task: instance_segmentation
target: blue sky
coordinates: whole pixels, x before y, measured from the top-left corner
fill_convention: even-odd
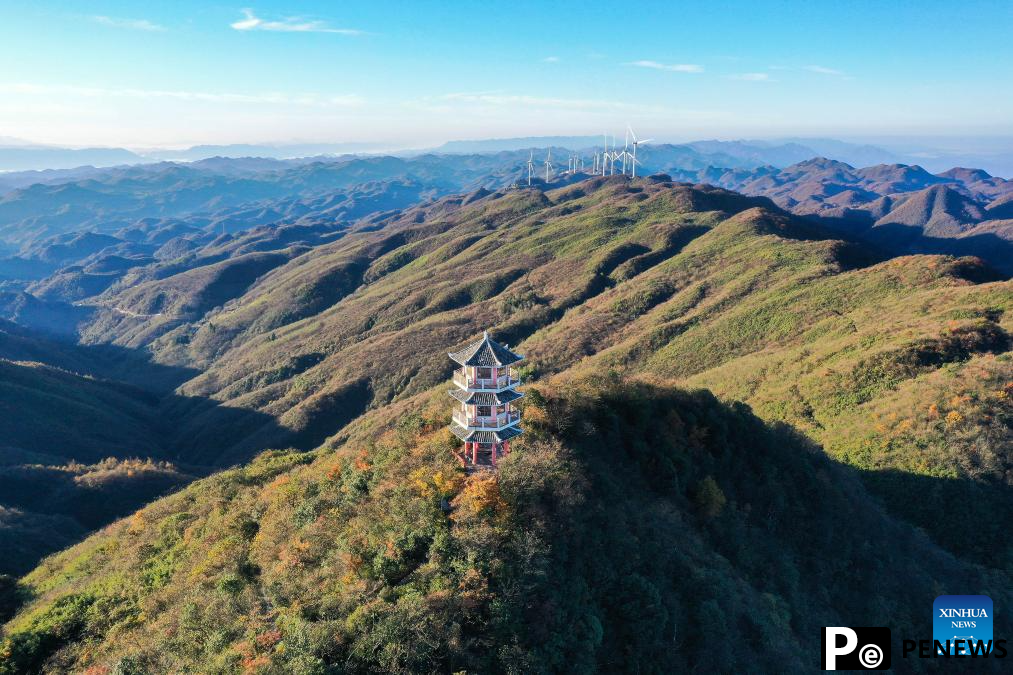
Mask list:
[[[323,141],[370,141],[420,147],[450,139],[594,133],[631,123],[644,135],[676,140],[797,135],[849,137],[880,135],[1013,135],[1013,2],[896,0],[829,2],[526,2],[266,2],[214,3],[177,0],[170,2],[45,2],[0,4],[0,136],[71,145],[179,146],[200,143]]]

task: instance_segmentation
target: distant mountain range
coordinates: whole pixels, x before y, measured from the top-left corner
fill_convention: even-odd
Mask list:
[[[545,136],[541,137],[525,137],[450,141],[435,148],[431,151],[438,153],[457,154],[467,154],[511,151],[535,148],[560,147],[570,150],[580,150],[592,147],[603,142],[603,136]]]
[[[651,155],[656,155],[659,148],[675,148],[677,152],[697,163],[739,167],[770,165],[781,167],[822,155],[849,162],[864,165],[899,161],[899,156],[881,148],[827,139],[790,138],[781,140],[740,140],[732,141],[704,140],[678,144],[664,143],[653,143],[649,149]],[[567,136],[527,137],[462,141],[451,141],[433,149],[434,153],[459,154],[505,152],[556,147],[572,151],[587,151],[600,148],[604,142],[603,136]],[[626,139],[618,138],[616,142],[622,146]]]
[[[782,169],[769,166],[752,169],[731,169],[675,170],[670,172],[676,180],[715,185],[750,195],[769,197],[779,206],[796,214],[815,218],[841,232],[873,242],[894,253],[948,253],[980,256],[1005,273],[1013,272],[1013,181],[995,177],[980,169],[955,168],[933,175],[918,165],[886,164],[857,169],[846,163],[817,157]]]
[[[318,144],[286,144],[276,145],[258,144],[200,145],[182,149],[172,149],[130,150],[112,147],[101,147],[76,149],[19,143],[14,139],[0,139],[0,172],[25,171],[60,170],[127,165],[168,161],[196,161],[218,156],[234,158],[251,157],[283,159],[392,151],[390,144],[366,143]],[[6,177],[0,175],[0,190],[4,186]]]
[[[106,148],[72,149],[39,145],[0,136],[0,193],[6,188],[23,186],[25,180],[51,181],[52,175],[12,177],[1,172],[82,169],[164,161],[192,162],[216,157],[291,160],[333,159],[345,155],[389,154],[406,158],[428,154],[493,154],[535,149],[540,154],[549,147],[572,152],[600,147],[603,142],[601,135],[526,137],[451,141],[427,150],[408,150],[386,143],[306,143],[201,145],[180,149],[138,149]],[[788,138],[721,141],[705,140],[670,145],[703,158],[702,164],[737,168],[770,165],[782,168],[813,157],[826,157],[858,166],[899,163],[918,164],[933,172],[943,171],[953,166],[977,166],[997,175],[1013,176],[1013,143],[999,138],[991,145],[980,146],[972,143],[966,151],[933,148],[931,139],[922,139],[917,143],[885,138],[887,145],[847,142],[833,139],[792,137]]]
[[[195,161],[215,157],[254,157],[284,159],[363,153],[389,152],[396,149],[389,144],[379,143],[306,143],[302,144],[242,144],[220,145],[199,145],[184,149],[174,150],[152,150],[141,153],[147,158],[155,160],[184,161]]]
[[[0,148],[0,171],[15,171],[49,169],[65,169],[86,166],[109,166],[140,163],[148,160],[138,154],[122,148],[90,148],[76,149],[35,146],[9,146]]]
[[[471,154],[423,154],[409,157],[357,156],[290,160],[218,157],[186,163],[163,162],[124,167],[10,173],[0,178],[0,220],[0,279],[39,279],[78,259],[39,253],[52,245],[61,249],[82,232],[127,239],[132,252],[138,240],[130,233],[143,230],[143,239],[154,241],[160,234],[231,233],[270,223],[285,225],[303,222],[309,212],[347,221],[375,212],[402,209],[422,199],[526,184],[529,149]],[[918,252],[978,255],[1006,273],[1012,273],[1013,183],[980,169],[954,168],[934,174],[917,165],[879,164],[861,168],[833,159],[808,157],[809,148],[793,143],[766,146],[714,141],[680,145],[662,144],[645,146],[640,154],[642,175],[660,172],[686,183],[715,185],[749,195],[767,197],[787,211],[818,220],[847,237],[869,240],[894,254]],[[566,158],[575,152],[555,145],[551,184],[556,186],[582,179],[587,174],[564,174]],[[534,186],[544,186],[543,149],[538,150],[540,158],[532,179]],[[585,168],[592,162],[584,150]]]

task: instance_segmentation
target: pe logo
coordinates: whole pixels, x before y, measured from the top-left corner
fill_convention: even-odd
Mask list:
[[[972,650],[976,650],[979,642],[989,646],[993,638],[993,602],[987,595],[943,595],[936,598],[933,604],[933,638],[942,648],[937,648],[940,653],[946,653],[948,648],[950,655],[971,655]]]
[[[825,627],[822,642],[825,670],[883,670],[891,668],[891,630],[885,627]]]

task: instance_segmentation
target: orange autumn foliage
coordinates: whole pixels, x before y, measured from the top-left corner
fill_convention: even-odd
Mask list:
[[[508,505],[503,498],[500,489],[498,479],[495,475],[487,476],[474,476],[468,481],[463,490],[453,503],[455,508],[454,517],[460,520],[477,517],[485,517],[500,519],[507,515]]]

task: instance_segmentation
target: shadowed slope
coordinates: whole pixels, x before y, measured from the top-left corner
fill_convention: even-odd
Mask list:
[[[339,667],[346,672],[667,672],[698,669],[810,672],[818,667],[820,626],[873,621],[908,634],[923,623],[924,597],[969,586],[1003,599],[1007,589],[940,551],[915,531],[887,518],[848,471],[834,465],[789,431],[765,427],[740,406],[726,407],[710,397],[598,377],[593,381],[554,381],[529,392],[528,433],[494,478],[459,476],[453,460],[441,390],[363,417],[333,452],[267,454],[250,465],[202,481],[50,560],[24,580],[23,592],[37,596],[7,627],[6,669],[42,668],[46,673],[97,666],[156,670],[231,670],[253,666],[290,671]]]

